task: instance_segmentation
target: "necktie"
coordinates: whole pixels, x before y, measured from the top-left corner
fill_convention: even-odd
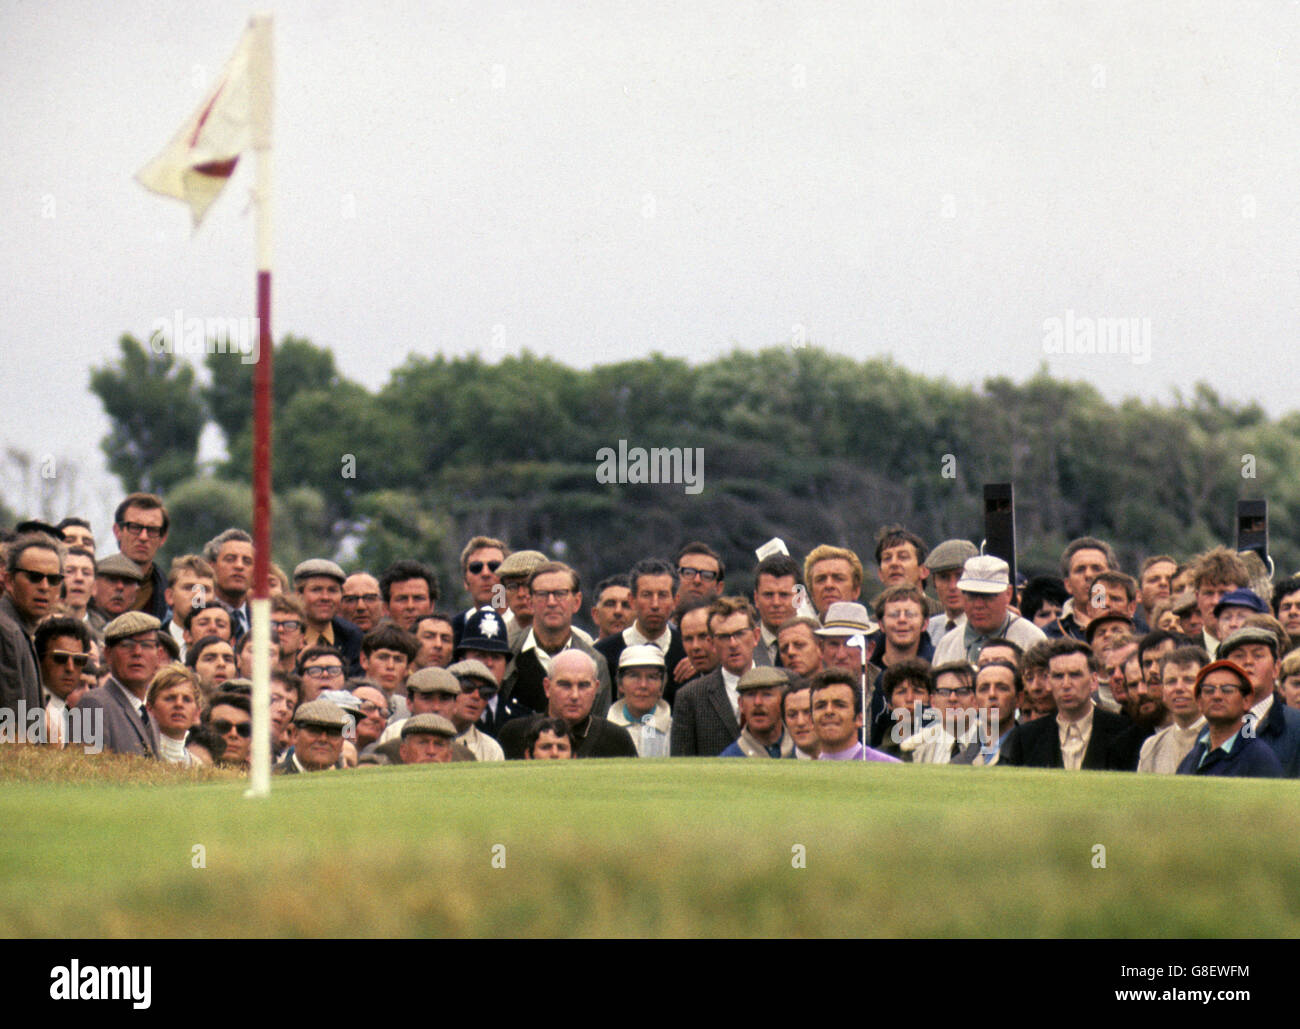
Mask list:
[[[1066,740],[1062,747],[1062,752],[1064,767],[1069,770],[1080,770],[1082,757],[1084,747],[1081,732],[1077,725],[1071,724],[1067,730]]]

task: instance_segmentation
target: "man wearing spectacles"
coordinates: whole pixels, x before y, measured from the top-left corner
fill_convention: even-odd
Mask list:
[[[105,626],[105,655],[111,674],[101,687],[88,691],[77,706],[84,723],[89,713],[100,709],[103,713],[103,749],[113,752],[155,757],[159,755],[158,727],[146,704],[148,688],[160,662],[157,635],[161,626],[159,620],[143,612],[132,611],[120,616]]]
[[[720,555],[702,541],[693,541],[681,549],[675,561],[679,582],[678,590],[675,600],[677,604],[688,598],[712,599],[723,594],[725,585],[725,566]]]
[[[42,684],[49,695],[46,710],[47,743],[62,747],[68,740],[68,708],[75,705],[84,690],[82,674],[90,658],[91,636],[85,623],[70,617],[53,617],[45,620],[36,629],[34,641],[38,657]]]
[[[525,633],[517,639],[501,690],[502,697],[523,705],[536,714],[547,710],[547,701],[543,684],[551,669],[555,656],[564,651],[575,649],[587,654],[596,665],[599,688],[593,706],[595,713],[602,716],[608,711],[611,701],[611,686],[608,666],[603,656],[573,630],[572,619],[582,606],[582,595],[578,573],[562,562],[545,562],[534,568],[526,584],[532,610],[531,624]]]
[[[478,723],[488,706],[488,701],[498,693],[498,683],[489,668],[478,660],[462,660],[451,665],[446,671],[457,679],[460,689],[449,717],[458,731],[457,742],[464,745],[478,761],[504,761],[504,754],[498,742],[478,728]]]
[[[343,732],[348,718],[339,706],[328,700],[312,700],[299,706],[295,712],[290,730],[290,747],[274,769],[275,774],[295,774],[321,771],[333,768],[342,768]]]
[[[62,555],[57,543],[45,535],[25,535],[10,545],[4,596],[0,600],[0,709],[9,709],[18,719],[20,702],[24,711],[36,711],[45,705],[39,675],[39,661],[34,644],[34,633],[38,622],[52,612],[58,600],[63,579]]]
[[[323,646],[305,648],[298,656],[297,671],[302,683],[301,703],[306,703],[316,700],[320,693],[326,690],[342,689],[346,675],[342,655],[335,649]]]
[[[287,673],[293,673],[298,654],[305,647],[306,616],[305,609],[298,597],[292,594],[281,594],[271,597],[271,637],[276,649],[276,658],[271,668]]]
[[[384,615],[384,603],[379,581],[369,573],[359,572],[349,576],[344,580],[338,613],[366,633],[376,627]]]
[[[145,611],[162,621],[168,612],[165,596],[167,588],[167,577],[155,563],[155,557],[166,540],[169,528],[169,517],[160,497],[147,493],[132,493],[119,504],[115,512],[113,532],[120,553],[139,567],[142,574],[141,586],[136,595],[132,609]]]
[[[452,624],[456,646],[459,648],[466,621],[476,610],[493,603],[495,588],[501,584],[497,572],[509,552],[508,546],[502,541],[486,536],[474,536],[463,549],[460,558],[464,587],[472,599],[472,606],[456,615]]]
[[[1194,693],[1207,726],[1177,770],[1179,775],[1207,775],[1241,777],[1283,777],[1283,768],[1272,748],[1258,737],[1251,722],[1251,731],[1245,731],[1247,711],[1253,696],[1251,676],[1232,660],[1218,660],[1202,668],[1196,678]]]

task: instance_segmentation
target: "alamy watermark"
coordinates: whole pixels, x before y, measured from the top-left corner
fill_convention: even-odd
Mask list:
[[[626,440],[619,439],[617,452],[613,447],[602,448],[596,452],[596,481],[601,484],[683,484],[685,494],[697,495],[703,491],[704,465],[703,448],[660,448],[628,447]]]
[[[148,344],[154,354],[182,354],[195,356],[212,353],[240,355],[241,363],[256,364],[260,355],[260,320],[255,317],[186,318],[182,309],[176,309],[172,318],[158,318],[153,321]]]
[[[1121,355],[1129,357],[1134,365],[1144,365],[1151,361],[1151,319],[1147,317],[1096,318],[1090,317],[1077,317],[1072,309],[1067,309],[1064,318],[1054,316],[1043,320],[1043,351],[1049,355]]]
[[[45,707],[28,708],[25,700],[20,698],[14,708],[0,708],[0,744],[11,743],[46,744],[50,743]],[[63,711],[63,743],[68,746],[81,745],[86,754],[99,754],[103,749],[103,710],[99,708],[70,708]]]

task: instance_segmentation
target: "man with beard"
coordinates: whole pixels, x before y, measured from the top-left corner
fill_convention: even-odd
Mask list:
[[[543,714],[515,718],[502,727],[498,739],[508,760],[524,759],[528,732],[537,720],[544,717],[563,718],[570,725],[574,739],[578,743],[577,756],[581,758],[606,757],[638,757],[637,751],[626,730],[592,713],[592,707],[599,687],[596,664],[589,655],[580,650],[570,649],[559,653],[551,663],[551,671],[543,682],[549,709]]]
[[[1210,663],[1208,655],[1199,646],[1182,646],[1163,656],[1158,669],[1161,682],[1162,701],[1170,715],[1169,721],[1142,744],[1137,770],[1145,773],[1174,774],[1182,761],[1191,750],[1205,725],[1195,694],[1195,682],[1201,668]]]
[[[1163,700],[1163,685],[1158,677],[1152,679],[1141,672],[1141,643],[1124,664],[1126,695],[1123,708],[1132,725],[1115,742],[1117,760],[1126,768],[1136,771],[1142,748],[1147,740],[1158,730],[1171,724],[1172,716]]]
[[[793,739],[785,729],[782,714],[782,699],[790,678],[785,671],[771,666],[756,666],[741,676],[737,685],[742,729],[737,740],[721,752],[720,757],[792,758],[795,747]]]

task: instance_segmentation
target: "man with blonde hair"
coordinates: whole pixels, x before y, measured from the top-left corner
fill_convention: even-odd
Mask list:
[[[816,547],[806,556],[804,564],[804,580],[810,593],[812,603],[819,617],[823,618],[833,602],[856,602],[860,598],[863,578],[862,560],[851,550],[824,544]]]

